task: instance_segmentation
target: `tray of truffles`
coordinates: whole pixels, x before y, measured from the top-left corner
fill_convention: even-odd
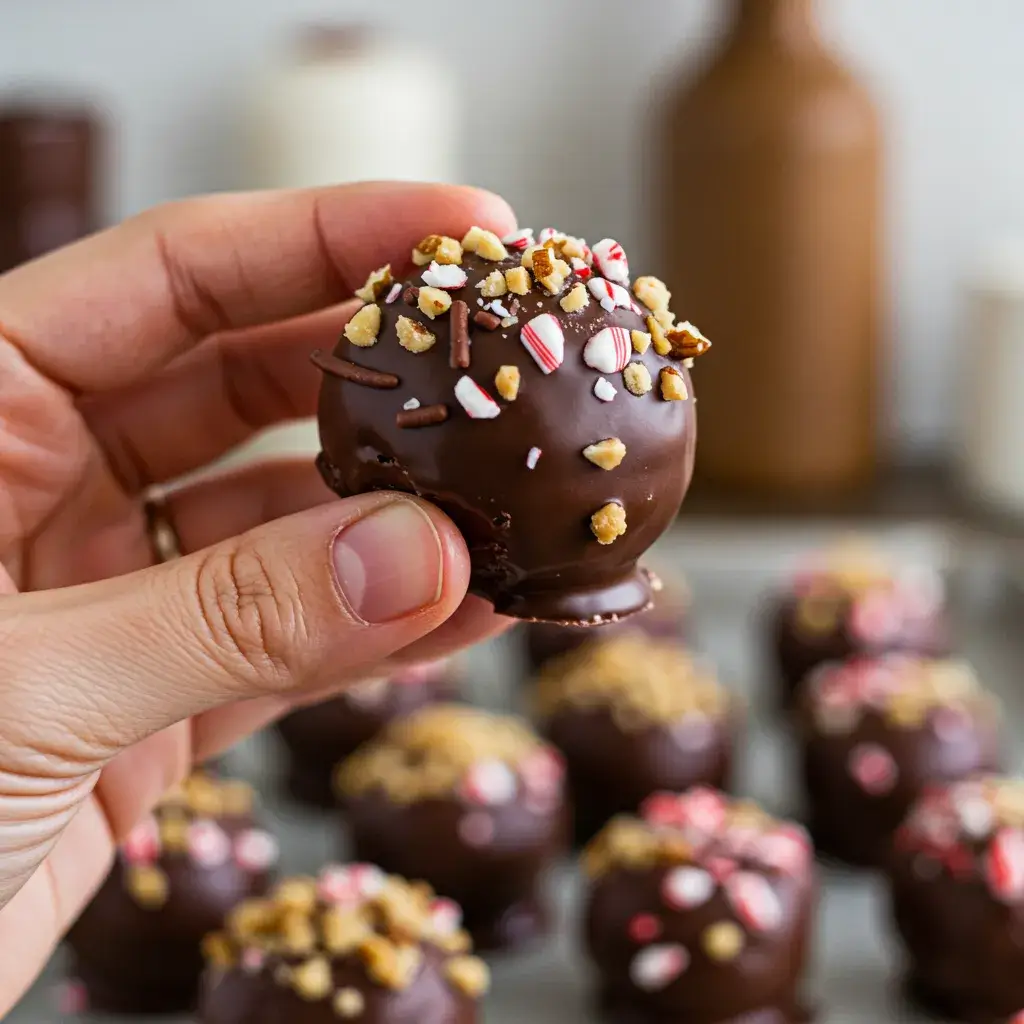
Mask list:
[[[204,1024],[597,1024],[787,1024],[944,1019],[986,1024],[1024,1023],[1024,784],[1009,776],[1022,638],[983,619],[956,623],[938,566],[858,542],[818,551],[801,535],[780,571],[777,530],[757,550],[720,543],[716,553],[686,524],[647,555],[672,522],[691,477],[696,436],[691,366],[711,342],[670,310],[671,296],[657,277],[632,277],[623,247],[607,238],[594,245],[550,229],[504,237],[474,227],[460,240],[433,234],[415,246],[405,275],[374,269],[358,295],[363,302],[333,352],[313,355],[322,373],[320,472],[338,495],[400,490],[432,500],[457,522],[471,551],[471,590],[520,623],[503,639],[460,658],[361,683],[320,706],[301,709],[175,790],[125,838],[110,874],[43,981],[11,1019],[20,1022],[162,1018]]]

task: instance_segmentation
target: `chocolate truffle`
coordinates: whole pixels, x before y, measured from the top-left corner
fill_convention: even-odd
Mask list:
[[[808,800],[809,824],[817,850],[854,865],[884,867],[889,855],[893,833],[928,783],[952,782],[974,774],[999,769],[998,708],[995,699],[981,689],[972,670],[962,662],[924,659],[906,655],[892,655],[877,659],[857,659],[820,666],[805,681],[799,700],[803,780]]]
[[[521,628],[524,634],[529,668],[537,672],[550,659],[573,650],[591,641],[603,642],[622,630],[640,631],[655,638],[682,641],[685,636],[685,624],[690,602],[689,592],[684,582],[678,579],[665,585],[659,575],[651,578],[655,589],[653,606],[619,623],[604,624],[598,628],[579,626],[565,626],[541,622],[524,624]]]
[[[932,788],[920,799],[897,834],[890,869],[892,913],[907,954],[906,986],[913,999],[944,1019],[962,1020],[974,1024],[1017,1024],[1024,1016],[1024,781],[989,777]]]
[[[543,734],[557,746],[565,758],[577,842],[586,842],[617,813],[635,813],[646,797],[658,790],[683,790],[699,783],[721,788],[728,783],[738,707],[717,682],[713,672],[699,664],[688,651],[673,642],[655,641],[634,631],[593,642],[548,663],[537,681],[536,704]]]
[[[244,901],[229,916],[224,931],[209,936],[204,944],[209,966],[204,980],[200,1019],[203,1024],[259,1024],[286,1021],[296,1024],[336,1024],[340,1021],[385,1024],[476,1024],[479,1002],[490,984],[487,965],[470,954],[470,938],[460,927],[460,909],[450,900],[436,898],[428,885],[388,876],[372,865],[355,864],[325,868],[318,878],[293,878],[282,882],[268,898]]]
[[[432,702],[456,698],[458,687],[451,664],[444,662],[437,662],[413,667],[387,680],[373,680],[355,685],[330,700],[294,711],[276,725],[287,750],[287,788],[294,799],[314,807],[331,808],[336,804],[332,783],[334,768],[364,743],[376,736],[387,723]]]
[[[425,879],[440,893],[457,901],[465,911],[465,926],[481,949],[516,945],[533,937],[546,926],[547,914],[542,888],[546,866],[563,847],[566,819],[562,793],[562,758],[519,720],[456,705],[434,705],[389,725],[380,738],[361,749],[339,768],[338,783],[356,856],[396,873]]]
[[[228,910],[243,898],[266,892],[277,857],[277,842],[254,822],[252,789],[244,783],[194,774],[181,786],[166,796],[148,819],[134,829],[122,845],[110,873],[69,934],[72,973],[80,980],[90,1010],[128,1014],[185,1012],[195,1006],[202,963],[200,944],[205,934],[220,927]]]
[[[894,569],[878,554],[859,541],[845,541],[796,579],[789,591],[776,597],[771,615],[772,640],[781,691],[780,704],[790,709],[800,682],[814,667],[828,661],[840,661],[855,655],[873,656],[899,651],[935,656],[948,654],[948,635],[944,607],[944,586],[938,573],[926,567]]]
[[[585,852],[583,864],[590,881],[585,914],[585,943],[596,968],[600,1006],[608,1019],[625,1024],[741,1024],[791,1024],[809,1019],[801,997],[801,980],[810,946],[816,893],[811,844],[800,827],[772,819],[751,802],[732,802],[714,790],[699,787],[682,794],[660,793],[648,799],[639,818],[621,816],[608,825]]]
[[[514,618],[595,624],[640,611],[651,601],[651,583],[636,561],[670,525],[690,483],[696,438],[694,401],[688,363],[711,345],[692,324],[674,322],[668,289],[655,277],[631,277],[621,245],[607,238],[593,246],[548,228],[535,237],[527,229],[502,239],[475,226],[460,240],[432,234],[411,251],[416,271],[401,283],[393,281],[390,265],[374,272],[358,295],[367,303],[354,315],[333,355],[313,355],[324,376],[320,399],[321,470],[328,485],[342,497],[383,488],[418,494],[446,511],[464,534],[472,559],[471,589]]]

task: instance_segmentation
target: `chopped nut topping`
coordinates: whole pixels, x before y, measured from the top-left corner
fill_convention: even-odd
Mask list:
[[[570,259],[574,258],[585,260],[587,251],[585,246],[581,239],[569,236],[562,241],[560,249],[560,255],[565,259]]]
[[[471,998],[477,999],[487,993],[490,985],[490,973],[486,964],[478,958],[473,956],[457,956],[447,961],[444,967],[446,977],[455,987]]]
[[[451,237],[432,234],[423,239],[412,251],[412,261],[417,266],[427,266],[433,259],[442,264],[458,264],[462,262],[464,246]]]
[[[631,330],[631,339],[633,348],[637,353],[642,355],[647,351],[651,344],[652,339],[649,333],[636,330]]]
[[[702,933],[702,945],[708,956],[714,960],[723,962],[733,960],[741,951],[745,943],[743,932],[735,922],[729,921],[721,921],[710,926]]]
[[[358,347],[371,347],[377,342],[381,324],[381,311],[378,305],[372,304],[367,304],[357,311],[344,327],[344,335],[352,344]]]
[[[552,259],[546,255],[537,252],[534,261],[533,272],[536,279],[550,295],[557,295],[562,289],[571,272],[569,265],[558,258]]]
[[[386,264],[382,267],[371,272],[363,287],[355,291],[355,296],[361,299],[366,303],[375,303],[385,290],[390,288],[393,281],[390,264]]]
[[[213,967],[219,969],[227,969],[234,965],[235,959],[233,947],[227,936],[221,932],[205,935],[200,946],[204,959]]]
[[[702,355],[711,347],[711,343],[698,329],[687,321],[680,325],[667,331],[666,337],[671,349],[670,356],[679,359],[694,358]]]
[[[158,910],[164,906],[169,896],[169,885],[167,875],[158,867],[151,865],[129,865],[126,869],[125,883],[128,893],[139,905],[148,910]]]
[[[592,532],[600,544],[605,545],[613,543],[617,538],[626,532],[626,513],[622,505],[615,502],[609,502],[592,515],[590,523]]]
[[[517,397],[520,388],[521,376],[518,367],[513,365],[502,365],[495,375],[495,387],[501,397],[507,401],[514,401]]]
[[[640,397],[650,392],[653,386],[650,373],[644,364],[637,362],[632,362],[626,366],[623,372],[623,380],[628,391],[635,396]]]
[[[521,266],[505,271],[505,278],[508,289],[511,293],[518,295],[527,295],[531,290],[532,284],[529,273],[525,267]]]
[[[523,252],[521,258],[521,266],[531,270],[533,269],[533,263],[535,254],[542,251],[547,252],[547,248],[543,245],[533,245],[527,247]]]
[[[274,890],[274,900],[283,909],[310,912],[316,904],[316,883],[312,878],[302,877],[296,877],[283,880]]]
[[[612,437],[590,445],[583,449],[583,455],[590,461],[604,470],[611,470],[620,465],[626,454],[626,447],[618,437]]]
[[[634,295],[654,313],[668,308],[671,298],[671,294],[666,286],[659,278],[652,276],[641,276],[636,279],[633,286]]]
[[[571,313],[576,312],[586,307],[589,303],[589,294],[586,287],[583,283],[579,282],[560,300],[560,307],[567,313]]]
[[[365,998],[358,989],[351,987],[345,987],[336,992],[333,999],[333,1010],[341,1019],[353,1019],[362,1015],[365,1008]]]
[[[541,246],[532,251],[532,255],[531,268],[535,277],[538,281],[552,274],[554,270],[554,260],[548,248]]]
[[[663,367],[659,374],[659,381],[662,398],[669,401],[684,400],[688,399],[688,392],[685,381],[681,373],[673,367]]]
[[[372,929],[364,917],[348,908],[330,907],[323,914],[321,924],[324,946],[328,952],[341,955],[350,952],[358,947],[362,941],[372,933]]]
[[[413,353],[421,353],[430,349],[436,343],[436,336],[421,323],[401,315],[397,320],[396,331],[400,346]]]
[[[495,298],[499,297],[508,291],[505,277],[500,270],[494,270],[483,280],[482,285],[481,292],[484,297],[491,298]]]
[[[451,296],[447,291],[429,286],[421,286],[419,290],[417,302],[419,310],[432,319],[448,310],[452,302]]]
[[[443,265],[447,264],[456,265],[461,264],[463,257],[463,250],[459,241],[453,238],[446,236],[442,236],[441,241],[438,245],[433,257],[438,263]]]
[[[497,235],[490,231],[474,226],[467,233],[462,242],[462,248],[468,252],[475,252],[484,259],[491,261],[499,261],[508,258],[507,250]]]
[[[168,852],[184,852],[188,846],[188,838],[189,820],[176,809],[167,809],[169,810],[158,818],[158,824],[162,849]]]
[[[282,947],[291,954],[309,954],[315,949],[317,939],[315,930],[307,915],[308,911],[293,910],[283,914],[279,927],[282,934]]]
[[[661,356],[667,356],[671,353],[672,348],[666,336],[663,327],[653,315],[646,318],[646,324],[653,340],[653,345],[656,353]]]
[[[292,987],[299,996],[308,1001],[316,1001],[326,998],[331,992],[333,985],[330,965],[325,957],[319,956],[309,959],[295,966],[292,971],[291,978]]]
[[[675,314],[667,309],[660,309],[653,312],[654,319],[663,327],[666,332],[674,326]]]
[[[360,955],[372,980],[387,987],[400,990],[408,987],[414,979],[422,962],[422,952],[418,945],[400,945],[381,936],[374,935],[363,942],[359,950]]]

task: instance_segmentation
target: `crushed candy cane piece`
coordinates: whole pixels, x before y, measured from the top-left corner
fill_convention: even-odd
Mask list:
[[[454,392],[457,400],[469,416],[474,419],[491,419],[497,417],[500,413],[500,408],[491,396],[468,375],[463,375],[455,385]]]
[[[510,249],[519,252],[536,243],[531,229],[525,228],[505,236],[501,239],[502,243]]]
[[[715,880],[709,872],[701,868],[690,866],[672,868],[665,876],[661,888],[661,895],[666,904],[674,909],[683,910],[700,906],[707,902],[715,892],[716,886]]]
[[[385,300],[385,304],[393,304],[401,294],[403,289],[403,286],[401,282],[395,282],[392,286]]]
[[[564,356],[564,336],[562,327],[557,318],[551,313],[544,313],[533,318],[523,326],[520,333],[521,341],[542,371],[547,374],[558,368],[562,364]]]
[[[619,327],[605,327],[586,342],[583,351],[583,361],[591,368],[606,373],[620,372],[628,363],[632,350],[630,335],[626,329]]]
[[[517,777],[513,769],[503,761],[495,759],[486,759],[478,762],[471,767],[463,781],[460,790],[462,797],[469,802],[489,806],[495,806],[509,803],[514,799],[518,789]]]
[[[619,285],[607,279],[593,276],[587,283],[588,288],[594,297],[607,312],[611,312],[617,308],[632,309],[632,300],[627,290]]]
[[[617,394],[617,390],[605,377],[599,377],[595,383],[594,388],[594,394],[600,401],[609,402],[613,400]]]
[[[427,270],[422,273],[422,280],[426,285],[445,290],[459,289],[465,286],[468,279],[464,270],[456,264],[442,264],[432,261]]]
[[[542,245],[547,242],[555,240],[556,238],[563,237],[563,233],[552,227],[546,227],[541,229],[537,237],[538,242]]]
[[[854,747],[849,756],[848,767],[851,775],[865,792],[873,796],[881,796],[891,792],[897,781],[898,769],[894,758],[883,746],[871,743],[861,743]]]
[[[535,469],[542,454],[542,449],[535,447],[531,447],[526,458],[526,467],[531,470]]]
[[[199,819],[190,824],[187,835],[187,846],[189,855],[193,861],[201,866],[211,868],[221,866],[231,858],[232,845],[229,837],[222,827],[214,821],[206,819]]]
[[[279,845],[275,837],[264,829],[252,828],[239,833],[234,840],[233,847],[235,863],[244,870],[253,873],[265,872],[279,860]]]
[[[634,957],[630,965],[630,978],[635,986],[643,991],[651,992],[661,990],[667,987],[685,971],[689,964],[689,954],[683,945],[673,943],[650,945],[639,951]]]
[[[596,243],[592,248],[594,263],[599,273],[604,277],[621,284],[627,283],[629,279],[629,267],[626,255],[621,245],[612,239],[605,238]]]
[[[777,929],[782,922],[783,912],[781,901],[772,886],[763,875],[740,871],[730,876],[724,883],[725,892],[738,917],[752,932],[768,932]]]
[[[414,410],[420,408],[421,404],[419,400],[415,398],[409,398],[403,405],[403,410],[408,411]]]
[[[1024,896],[1024,832],[1017,828],[1004,827],[997,831],[985,855],[985,875],[990,891],[1000,901],[1008,903],[1015,902]]]
[[[461,928],[463,917],[462,909],[459,904],[449,898],[439,897],[432,900],[429,909],[430,919],[434,931],[442,935],[453,935]]]
[[[573,255],[570,260],[570,267],[572,271],[580,280],[585,281],[591,278],[593,272],[591,267],[581,258]]]

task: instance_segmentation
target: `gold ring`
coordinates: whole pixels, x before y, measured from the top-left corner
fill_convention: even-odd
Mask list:
[[[163,492],[153,491],[145,498],[143,506],[146,519],[146,527],[157,562],[164,563],[180,557],[182,553],[180,539],[167,513],[167,504]]]

